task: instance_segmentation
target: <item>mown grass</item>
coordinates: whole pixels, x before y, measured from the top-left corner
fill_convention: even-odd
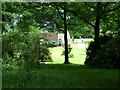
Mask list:
[[[97,69],[89,68],[83,65],[70,64],[66,65],[62,64],[47,64],[49,65],[45,65],[45,68],[41,68],[33,71],[33,73],[31,70],[31,72],[27,74],[24,70],[15,72],[16,71],[8,72],[3,72],[3,88],[118,88],[118,70],[99,69]]]
[[[86,56],[86,50],[88,46],[90,41],[93,41],[93,39],[89,38],[91,39],[84,39],[84,42],[86,46],[82,48],[79,47],[74,45],[75,44],[71,44],[72,49],[71,54],[75,55],[74,56],[73,58],[69,58],[70,63],[76,64],[80,64],[84,65],[84,63]],[[48,62],[46,63],[53,64],[63,64],[64,62],[64,56],[61,56],[62,52],[64,49],[64,47],[53,47],[55,48],[50,48],[50,50],[52,54],[53,62]],[[82,39],[76,39],[75,38],[74,43],[78,43],[80,46],[81,40]]]
[[[87,50],[83,49],[77,47],[73,47],[72,50],[71,54],[75,55],[74,56],[73,58],[69,58],[70,63],[76,64],[80,64],[84,65],[85,57],[86,59],[86,51]],[[62,51],[65,49],[62,47],[57,47],[53,48],[50,48],[50,50],[52,54],[53,62],[48,62],[46,63],[53,64],[63,64],[64,62],[64,56],[62,55],[61,57]]]

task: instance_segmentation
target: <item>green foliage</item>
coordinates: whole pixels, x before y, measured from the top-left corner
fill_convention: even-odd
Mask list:
[[[13,62],[18,61],[16,62],[20,64],[19,65],[28,69],[32,67],[40,66],[41,62],[46,61],[50,61],[52,60],[51,55],[47,46],[47,45],[40,41],[41,40],[40,36],[40,32],[34,16],[35,16],[34,13],[36,12],[31,11],[34,9],[29,6],[34,7],[34,5],[38,5],[34,3],[33,4],[25,2],[26,3],[14,3],[16,2],[11,3],[7,2],[9,3],[3,3],[3,8],[2,8],[4,12],[8,12],[11,13],[12,17],[8,17],[11,16],[3,13],[3,21],[7,22],[3,25],[3,60],[3,64],[5,61],[9,62],[9,61]],[[28,9],[29,8],[29,11]]]
[[[87,55],[86,59],[85,64],[89,66],[101,68],[120,68],[119,66],[120,62],[119,64],[120,52],[120,38],[118,37],[110,38],[112,37],[105,36],[103,37],[101,37],[100,40],[100,46],[98,50],[95,50],[95,43],[93,42],[91,42],[89,48],[87,50]]]
[[[36,29],[36,32],[35,30],[28,32],[24,32],[24,33],[20,31],[16,31],[18,30],[12,32],[8,32],[3,34],[3,63],[6,63],[4,67],[8,64],[10,63],[8,62],[13,62],[15,63],[17,61],[16,65],[18,62],[20,66],[24,66],[27,69],[31,67],[36,67],[40,66],[41,62],[46,61],[50,61],[52,60],[51,56],[51,52],[50,54],[48,47],[42,42],[41,42],[39,30]]]
[[[69,45],[68,47],[68,58],[73,58],[74,56],[75,55],[71,54],[72,49]],[[64,55],[65,55],[65,50],[63,50],[61,56]]]
[[[14,69],[17,69],[18,66],[20,66],[18,65],[18,61],[16,59],[14,59],[8,55],[7,53],[3,55],[2,59],[3,58],[3,62],[2,62],[2,69],[6,71],[10,71]],[[17,65],[18,65],[18,66]]]
[[[46,29],[49,31],[57,31],[59,30],[55,29],[59,27],[60,31],[64,28],[63,25],[63,15],[63,11],[64,9],[67,13],[66,17],[67,21],[67,27],[70,32],[75,38],[79,37],[79,35],[83,34],[88,37],[89,36],[98,36],[99,38],[99,28],[101,32],[101,33],[105,34],[108,30],[113,32],[114,33],[119,33],[119,21],[120,11],[119,9],[120,3],[100,2],[96,2],[86,3],[88,2],[82,3],[75,3],[67,2],[66,5],[66,9],[64,6],[65,3],[40,3],[32,2],[34,3],[28,2],[18,2],[20,3],[12,2],[3,2],[2,5],[2,17],[4,33],[6,29],[6,31],[4,39],[3,46],[4,52],[8,52],[8,56],[10,56],[13,58],[19,58],[19,60],[26,59],[26,61],[28,57],[35,57],[36,58],[38,63],[38,58],[40,59],[40,57],[36,57],[36,56],[40,56],[38,53],[39,53],[45,50],[47,54],[48,50],[44,49],[39,50],[38,48],[40,47],[40,49],[42,45],[46,47],[46,45],[42,44],[39,46],[38,42],[39,43],[42,43],[38,40],[39,36],[39,35],[34,34],[33,32],[37,26],[44,31]],[[90,52],[94,52],[93,56],[96,55],[97,51],[93,48]],[[99,42],[101,46],[105,46],[102,44],[107,42],[103,40]],[[27,60],[32,62],[34,58],[30,58],[30,60],[29,59]],[[17,29],[22,32],[16,32],[15,29]],[[95,35],[93,35],[93,28],[95,31]],[[35,55],[31,53],[36,52]],[[47,55],[41,55],[41,56],[42,57]],[[99,21],[97,23],[96,19],[97,20]],[[51,45],[49,46],[53,46],[55,45]],[[32,54],[28,54],[28,52],[30,53]],[[96,29],[94,28],[97,27]],[[93,46],[94,48],[94,43]]]

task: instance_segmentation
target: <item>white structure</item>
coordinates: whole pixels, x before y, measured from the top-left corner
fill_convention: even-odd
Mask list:
[[[64,46],[64,34],[62,33],[42,33],[44,39],[45,39],[51,42],[52,43],[54,43],[60,46],[62,46],[60,45]],[[70,45],[72,42],[72,40],[68,31],[67,32],[68,45]]]
[[[64,45],[64,34],[58,34],[58,45]],[[69,32],[67,30],[67,34],[68,44],[69,46],[72,42]]]

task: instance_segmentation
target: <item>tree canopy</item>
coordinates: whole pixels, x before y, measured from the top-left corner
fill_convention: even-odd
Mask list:
[[[65,49],[66,53],[68,53],[67,40],[67,29],[74,37],[78,37],[81,35],[87,35],[94,38],[96,50],[99,48],[99,38],[101,34],[105,35],[108,31],[113,33],[116,34],[116,33],[119,34],[120,32],[119,26],[120,20],[119,21],[120,7],[120,3],[108,2],[78,2],[80,3],[72,2],[43,2],[45,3],[37,2],[3,2],[2,4],[2,8],[1,12],[2,14],[3,32],[14,31],[18,29],[19,30],[23,32],[28,32],[31,30],[35,30],[30,28],[39,28],[39,30],[44,32],[46,30],[49,32],[63,32],[65,36]],[[68,61],[68,54],[66,54],[65,57],[65,61],[69,62]]]

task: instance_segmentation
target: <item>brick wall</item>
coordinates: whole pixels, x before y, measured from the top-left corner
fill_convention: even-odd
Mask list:
[[[58,42],[58,34],[52,33],[43,33],[42,35],[44,39],[48,40],[52,40],[56,42]]]

